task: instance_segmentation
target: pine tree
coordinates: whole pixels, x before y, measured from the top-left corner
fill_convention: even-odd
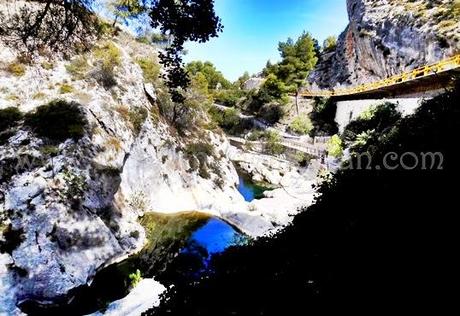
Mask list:
[[[323,50],[327,52],[330,51],[334,50],[337,45],[337,37],[335,36],[328,36],[323,43]]]
[[[296,90],[303,83],[309,72],[313,69],[316,64],[318,59],[315,47],[315,41],[309,32],[304,32],[295,42],[290,38],[285,42],[280,42],[278,49],[280,52],[282,60],[279,64],[275,73],[279,79],[283,81],[286,85],[291,87],[291,90]]]
[[[145,12],[145,7],[137,0],[111,0],[107,2],[107,6],[110,12],[114,15],[115,19],[114,18],[113,26],[115,26],[117,22],[121,19],[121,20],[125,20],[131,18],[135,18],[141,14]]]

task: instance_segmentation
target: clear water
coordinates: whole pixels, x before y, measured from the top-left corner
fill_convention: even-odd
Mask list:
[[[235,229],[225,222],[217,218],[211,218],[205,225],[193,233],[190,239],[193,241],[195,241],[206,249],[209,254],[213,254],[222,252],[227,249],[230,245],[238,244],[241,234],[235,231]]]
[[[255,199],[260,199],[264,197],[263,192],[269,190],[269,188],[256,184],[250,179],[250,177],[240,172],[239,177],[239,183],[237,188],[240,193],[241,193],[245,200],[245,201],[250,202],[254,200]]]
[[[166,214],[149,213],[144,216],[141,221],[146,230],[148,242],[141,252],[119,263],[106,267],[97,273],[91,285],[86,285],[76,290],[61,302],[57,302],[53,305],[42,305],[32,301],[27,301],[21,305],[22,310],[29,315],[81,315],[93,313],[104,308],[110,303],[127,295],[130,287],[129,274],[139,269],[143,277],[158,276],[165,280],[174,282],[175,279],[191,279],[198,278],[209,270],[209,266],[213,255],[223,252],[231,246],[246,244],[248,238],[226,222],[218,218],[197,212]]]
[[[235,230],[231,225],[220,219],[213,217],[208,220],[206,224],[194,232],[190,237],[185,247],[181,250],[181,254],[200,256],[204,267],[206,270],[212,257],[215,254],[221,253],[231,246],[241,245],[246,243],[247,239],[245,236]],[[203,271],[195,271],[199,273]]]

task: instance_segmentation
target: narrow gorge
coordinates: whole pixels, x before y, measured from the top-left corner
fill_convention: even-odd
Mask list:
[[[340,0],[347,13],[346,27],[338,37],[327,37],[321,46],[315,36],[322,30],[306,31],[294,21],[300,7],[315,11],[315,5],[323,10],[322,28],[335,17],[327,16],[331,4],[261,2],[254,6],[238,1],[238,8],[258,20],[253,11],[284,16],[283,8],[290,8],[291,27],[276,35],[251,21],[258,32],[242,29],[249,17],[241,13],[236,27],[231,14],[220,20],[216,13],[232,11],[219,1],[203,0],[192,1],[0,0],[0,316],[29,315],[248,315],[294,315],[296,308],[326,311],[328,307],[393,292],[385,282],[402,271],[392,267],[407,255],[397,246],[416,251],[422,237],[407,240],[402,232],[423,229],[416,225],[426,206],[436,210],[449,200],[448,180],[457,176],[455,139],[458,135],[458,108],[453,107],[459,93],[460,45],[460,2],[455,0]],[[215,53],[222,38],[229,52],[221,51],[224,66],[230,53],[235,55],[227,72],[261,62],[249,52],[240,66],[232,48],[255,52],[269,34],[273,44],[292,28],[300,37],[279,42],[276,63],[270,59],[263,68],[230,82],[212,62],[189,59],[201,52],[203,60]],[[432,74],[427,70],[406,86],[401,82],[367,94],[336,96],[333,91],[371,83],[449,59]],[[391,153],[414,157],[432,151],[443,156],[444,170],[385,168],[379,163]],[[222,24],[228,21],[230,34],[238,29],[241,43],[226,34]],[[243,48],[246,31],[255,45]],[[364,156],[368,168],[354,168]],[[435,88],[425,88],[442,76]],[[306,91],[319,91],[319,95],[302,95]]]

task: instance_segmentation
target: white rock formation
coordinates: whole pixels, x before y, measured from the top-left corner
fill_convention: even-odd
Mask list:
[[[247,208],[252,216],[259,219],[257,223],[253,223],[250,235],[257,236],[275,232],[291,222],[293,216],[299,212],[301,208],[312,204],[316,193],[313,187],[317,182],[316,177],[320,167],[316,161],[313,161],[308,168],[300,168],[294,165],[290,162],[257,153],[245,152],[233,147],[228,156],[241,168],[251,176],[254,181],[267,183],[276,187],[276,189],[264,192],[264,198],[247,203]],[[236,215],[231,218],[231,222],[240,228],[246,226],[241,224],[246,221],[250,221],[246,213]]]
[[[159,306],[160,302],[160,296],[166,289],[162,284],[152,279],[142,279],[131,291],[127,296],[110,304],[104,312],[98,312],[87,316],[138,316],[150,308]]]
[[[265,79],[263,78],[257,77],[253,77],[244,82],[243,87],[244,90],[248,90],[259,89],[265,81]]]
[[[23,112],[29,112],[41,105],[58,98],[79,103],[88,121],[89,128],[85,136],[77,142],[69,139],[58,146],[57,155],[51,159],[44,151],[45,142],[20,124],[0,148],[0,219],[6,217],[13,230],[22,233],[21,240],[12,253],[2,255],[0,262],[0,314],[14,315],[19,312],[15,304],[30,299],[46,303],[91,280],[99,269],[141,249],[145,239],[145,232],[136,219],[146,211],[171,212],[199,210],[222,217],[252,236],[259,236],[278,229],[289,221],[289,216],[298,204],[287,202],[288,196],[281,192],[273,192],[273,197],[261,201],[256,212],[237,191],[238,176],[227,154],[231,151],[226,137],[204,130],[199,140],[178,138],[166,123],[153,117],[155,92],[152,86],[145,84],[142,71],[135,61],[139,56],[152,58],[156,53],[152,47],[139,43],[124,34],[112,40],[121,52],[121,64],[115,68],[116,86],[107,90],[91,77],[91,69],[85,79],[74,78],[65,70],[70,61],[54,60],[52,67],[45,67],[46,57],[40,57],[27,67],[24,76],[15,76],[2,69],[16,58],[16,53],[0,45],[0,109],[15,105]],[[185,150],[186,142],[207,140],[212,144],[217,154],[208,158],[209,180],[192,170]],[[74,184],[69,178],[69,174],[84,184],[80,207],[74,208],[66,193]],[[135,133],[132,124],[124,113],[142,107],[148,114],[139,134]],[[64,83],[72,85],[74,92],[62,94],[59,87]],[[95,58],[88,54],[89,67],[94,68]]]

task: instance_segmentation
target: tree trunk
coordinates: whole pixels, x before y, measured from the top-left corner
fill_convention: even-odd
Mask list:
[[[299,115],[298,99],[299,92],[297,91],[299,90],[296,91],[295,102],[297,115]]]

